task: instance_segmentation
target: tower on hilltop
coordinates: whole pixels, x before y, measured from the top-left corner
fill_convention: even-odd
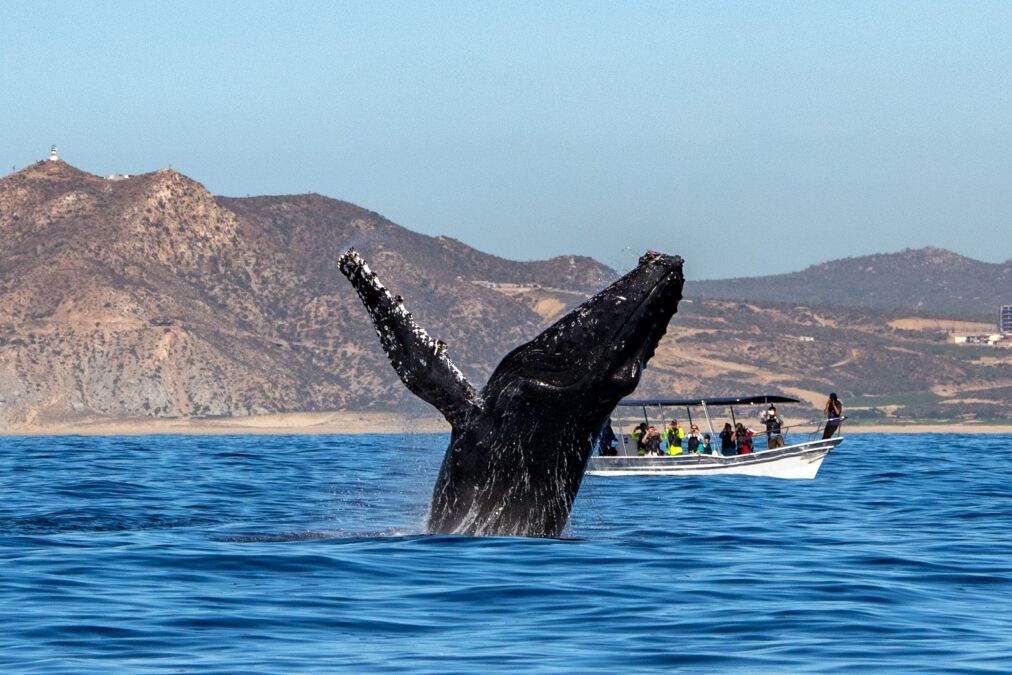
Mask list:
[[[49,161],[59,161],[59,157],[57,151],[57,145],[53,144],[49,153]]]

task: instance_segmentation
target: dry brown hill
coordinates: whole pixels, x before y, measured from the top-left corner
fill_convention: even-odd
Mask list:
[[[482,382],[501,357],[614,276],[614,272],[591,259],[575,257],[520,263],[485,254],[453,239],[416,234],[353,204],[315,195],[238,198],[215,197],[198,183],[174,171],[160,171],[123,180],[103,179],[58,162],[41,162],[0,179],[0,430],[96,418],[221,416],[348,409],[417,409],[420,405],[397,381],[378,345],[367,316],[334,263],[349,245],[363,252],[429,331],[448,342],[453,358],[475,382]],[[792,392],[814,399],[831,389],[875,406],[879,414],[998,417],[1007,413],[1012,383],[1008,353],[947,346],[939,326],[911,314],[700,300],[690,280],[686,299],[644,380],[640,394],[693,395],[754,392],[758,389]]]
[[[480,253],[454,240],[417,235],[355,205],[314,195],[241,199],[216,198],[194,181],[170,169],[121,180],[105,180],[58,161],[37,163],[0,181],[0,425],[34,423],[77,416],[157,416],[230,415],[398,405],[408,398],[379,351],[369,322],[333,261],[352,244],[372,260],[430,331],[450,342],[459,365],[471,376],[482,380],[506,350],[535,333],[545,320],[544,304],[580,298],[613,273],[590,259],[569,257],[519,264]],[[495,290],[502,283],[533,291],[517,296]]]
[[[791,394],[820,407],[829,391],[841,393],[849,413],[866,420],[910,421],[915,419],[1012,421],[1012,349],[952,345],[948,340],[950,322],[917,318],[907,313],[837,308],[812,308],[798,305],[691,299],[684,301],[639,388],[637,395],[738,395],[744,392],[775,392]]]

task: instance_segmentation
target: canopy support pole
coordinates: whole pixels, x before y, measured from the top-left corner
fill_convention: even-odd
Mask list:
[[[708,412],[707,406],[704,400],[701,404],[707,424],[712,438],[715,434]]]

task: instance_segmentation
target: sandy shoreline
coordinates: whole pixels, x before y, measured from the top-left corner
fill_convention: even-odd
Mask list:
[[[404,413],[368,411],[335,411],[318,413],[289,413],[235,418],[141,419],[109,420],[101,419],[51,423],[27,426],[14,426],[0,432],[4,436],[27,435],[31,436],[60,435],[117,436],[180,434],[185,435],[215,435],[238,434],[265,435],[405,433],[448,433],[450,427],[438,414]],[[1006,424],[941,423],[923,424],[845,424],[845,435],[864,433],[949,433],[993,434],[1012,433],[1012,419]]]
[[[162,419],[85,420],[10,427],[0,433],[7,436],[18,435],[42,436],[47,435],[119,436],[180,434],[185,435],[226,435],[230,434],[257,435],[348,434],[391,433],[438,433],[449,432],[449,425],[437,414],[398,413],[361,411],[336,411],[319,413],[288,413],[232,418],[184,418]]]
[[[955,434],[1012,434],[1012,421],[1008,424],[981,424],[963,423],[941,424],[899,424],[845,425],[844,430],[846,435],[870,433],[892,433],[913,434],[922,433]]]

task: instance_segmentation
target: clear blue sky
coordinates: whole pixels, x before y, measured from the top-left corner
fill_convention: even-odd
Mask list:
[[[623,268],[648,247],[684,255],[689,277],[704,278],[790,271],[836,257],[935,245],[995,263],[1012,257],[1012,2],[850,2],[752,3],[332,2],[4,2],[0,9],[0,164],[3,173],[42,158],[54,142],[68,162],[93,173],[139,173],[171,165],[223,195],[317,192],[366,206],[415,231],[453,236],[483,250],[520,260],[577,252]]]

